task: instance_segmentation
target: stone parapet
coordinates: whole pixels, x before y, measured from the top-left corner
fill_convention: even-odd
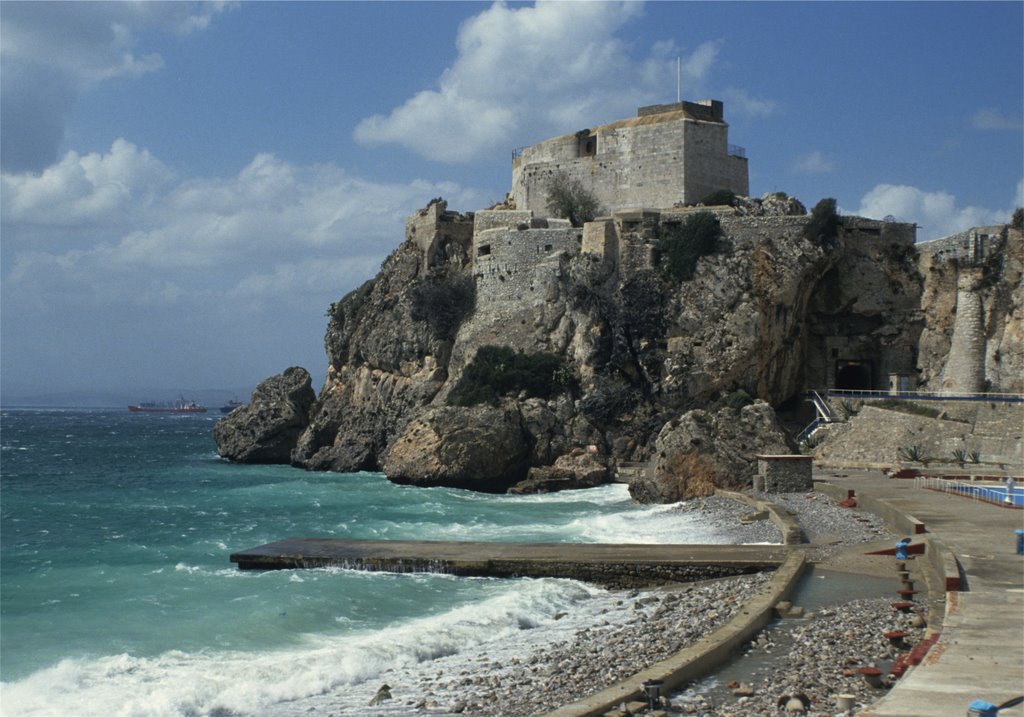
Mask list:
[[[771,493],[805,492],[813,489],[813,457],[802,455],[757,455],[758,472],[754,479],[754,492]]]

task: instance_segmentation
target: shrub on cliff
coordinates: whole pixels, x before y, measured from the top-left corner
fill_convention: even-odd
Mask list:
[[[452,276],[436,275],[427,277],[417,282],[411,289],[412,308],[411,315],[414,320],[427,322],[437,339],[449,341],[454,339],[463,320],[472,313],[475,307],[475,284],[472,277],[462,274]]]
[[[1011,219],[1011,227],[1019,230],[1024,229],[1024,208],[1019,207],[1014,210]]]
[[[331,304],[327,312],[327,316],[337,322],[339,330],[343,329],[346,321],[357,314],[372,291],[376,279],[370,279],[359,287],[351,291],[340,300]]]
[[[660,269],[678,281],[686,281],[692,278],[699,257],[715,253],[718,241],[723,234],[719,220],[713,213],[703,211],[689,215],[682,223],[661,228],[658,246],[661,255]]]
[[[569,219],[574,227],[581,227],[586,222],[590,221],[596,216],[599,204],[595,195],[584,187],[578,179],[570,178],[565,172],[559,172],[553,176],[547,187],[547,209],[555,216]]]
[[[840,219],[837,210],[837,204],[835,198],[823,198],[815,206],[812,211],[811,216],[803,231],[804,238],[820,246],[830,244],[837,238]]]
[[[466,368],[448,398],[449,405],[470,406],[485,403],[496,403],[500,396],[524,392],[529,396],[547,399],[571,389],[575,384],[575,377],[570,367],[556,354],[542,352],[530,354],[518,352],[510,348],[488,345],[480,348],[472,361]]]

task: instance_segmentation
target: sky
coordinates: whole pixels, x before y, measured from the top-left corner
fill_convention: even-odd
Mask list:
[[[732,143],[746,147],[752,195],[785,190],[809,207],[824,197],[835,197],[842,213],[917,222],[919,240],[938,238],[977,225],[1005,222],[1024,198],[1024,2],[921,2],[625,2],[455,3],[423,2],[50,3],[2,1],[0,15],[0,402],[40,393],[82,390],[132,392],[249,386],[294,364],[308,368],[318,389],[327,367],[322,342],[329,305],[376,273],[383,259],[403,241],[405,217],[438,196],[459,212],[487,208],[510,191],[512,149],[634,115],[638,106],[676,101],[678,59],[683,99],[722,99]]]

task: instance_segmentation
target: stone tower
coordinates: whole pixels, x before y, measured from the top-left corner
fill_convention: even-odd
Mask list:
[[[728,125],[724,120],[723,103],[715,99],[645,107],[638,109],[638,116],[547,140],[519,151],[513,158],[512,194],[517,210],[532,210],[536,216],[547,216],[547,190],[552,177],[559,172],[578,180],[598,198],[602,214],[608,215],[621,209],[662,208],[695,203],[717,190],[726,189],[744,197],[749,193],[748,166],[744,150],[728,143]]]

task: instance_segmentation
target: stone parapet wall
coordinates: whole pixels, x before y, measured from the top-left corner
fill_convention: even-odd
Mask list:
[[[754,491],[760,493],[779,493],[806,492],[813,489],[813,457],[801,455],[757,455],[758,472],[754,479]]]

